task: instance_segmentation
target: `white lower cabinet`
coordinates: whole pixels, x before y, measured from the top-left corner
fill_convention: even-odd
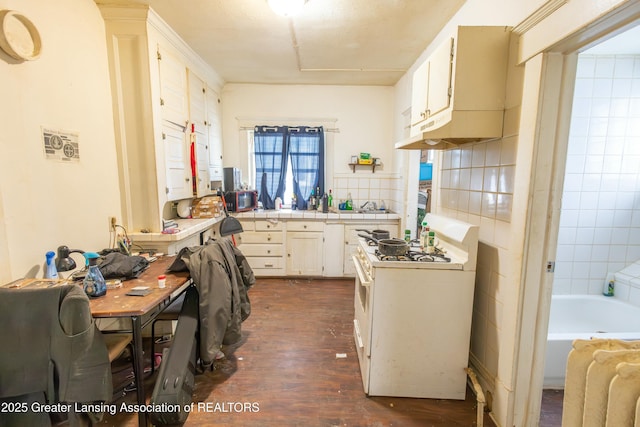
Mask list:
[[[241,221],[244,232],[236,235],[236,240],[239,248],[246,258],[254,273],[257,277],[281,276],[285,276],[284,249],[284,238],[283,223],[279,221],[256,220],[258,221]]]
[[[345,256],[344,249],[344,224],[340,223],[327,223],[325,226],[323,247],[324,253],[323,257],[324,263],[323,276],[328,277],[342,277],[344,273],[343,268]]]
[[[343,271],[343,276],[354,276],[356,271],[351,256],[355,253],[360,237],[359,235],[369,236],[369,234],[361,230],[373,231],[374,230],[384,230],[389,231],[391,237],[399,237],[399,222],[381,222],[373,223],[369,223],[349,224],[344,226],[344,248]]]
[[[286,270],[287,275],[296,276],[322,276],[323,272],[323,239],[324,223],[320,222],[306,222],[291,221],[287,223],[286,242],[287,251]]]
[[[399,230],[399,220],[391,220],[367,223],[332,222],[324,220],[292,219],[277,220],[269,219],[251,219],[241,218],[243,232],[235,236],[239,248],[247,259],[256,276],[261,277],[303,276],[312,277],[353,277],[356,272],[350,256],[359,242],[358,229],[372,230],[387,229],[392,237],[397,237]]]

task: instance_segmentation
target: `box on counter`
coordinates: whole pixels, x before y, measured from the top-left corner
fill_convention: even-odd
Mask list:
[[[192,205],[192,210],[191,212],[192,218],[215,218],[221,216],[224,211],[224,207],[220,196],[204,196],[206,197],[198,198],[194,199]]]

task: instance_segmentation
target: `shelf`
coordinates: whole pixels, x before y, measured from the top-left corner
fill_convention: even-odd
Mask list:
[[[350,165],[354,174],[357,166],[359,166],[368,167],[372,169],[372,173],[375,173],[375,170],[376,166],[380,166],[375,163],[369,164],[352,163],[348,163],[349,167]]]

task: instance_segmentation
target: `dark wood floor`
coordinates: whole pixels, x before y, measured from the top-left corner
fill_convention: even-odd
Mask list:
[[[539,424],[540,427],[561,427],[562,423],[563,390],[543,390],[542,407]]]
[[[353,282],[344,280],[312,280],[260,279],[250,291],[252,314],[243,324],[243,340],[239,345],[225,349],[226,358],[218,362],[214,371],[198,375],[193,401],[203,407],[189,415],[184,426],[377,426],[476,426],[476,404],[474,394],[469,389],[465,401],[403,398],[369,397],[364,395],[353,336]],[[122,426],[137,426],[136,414],[119,413],[108,417],[99,425]],[[126,394],[118,403],[135,401],[135,392]],[[154,376],[147,380],[147,395],[152,392]],[[486,413],[483,424],[488,427],[496,426]],[[347,358],[336,358],[339,353],[345,353]]]

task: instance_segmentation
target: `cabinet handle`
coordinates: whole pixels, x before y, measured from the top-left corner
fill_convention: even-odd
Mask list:
[[[269,237],[268,236],[267,241],[271,241],[271,237]]]
[[[271,250],[267,250],[267,254],[271,254]]]
[[[190,178],[185,178],[185,181],[188,182],[190,181]]]
[[[264,266],[267,267],[273,267],[273,264],[271,263],[265,263]]]
[[[303,228],[306,229],[307,227],[307,225],[304,225]]]

